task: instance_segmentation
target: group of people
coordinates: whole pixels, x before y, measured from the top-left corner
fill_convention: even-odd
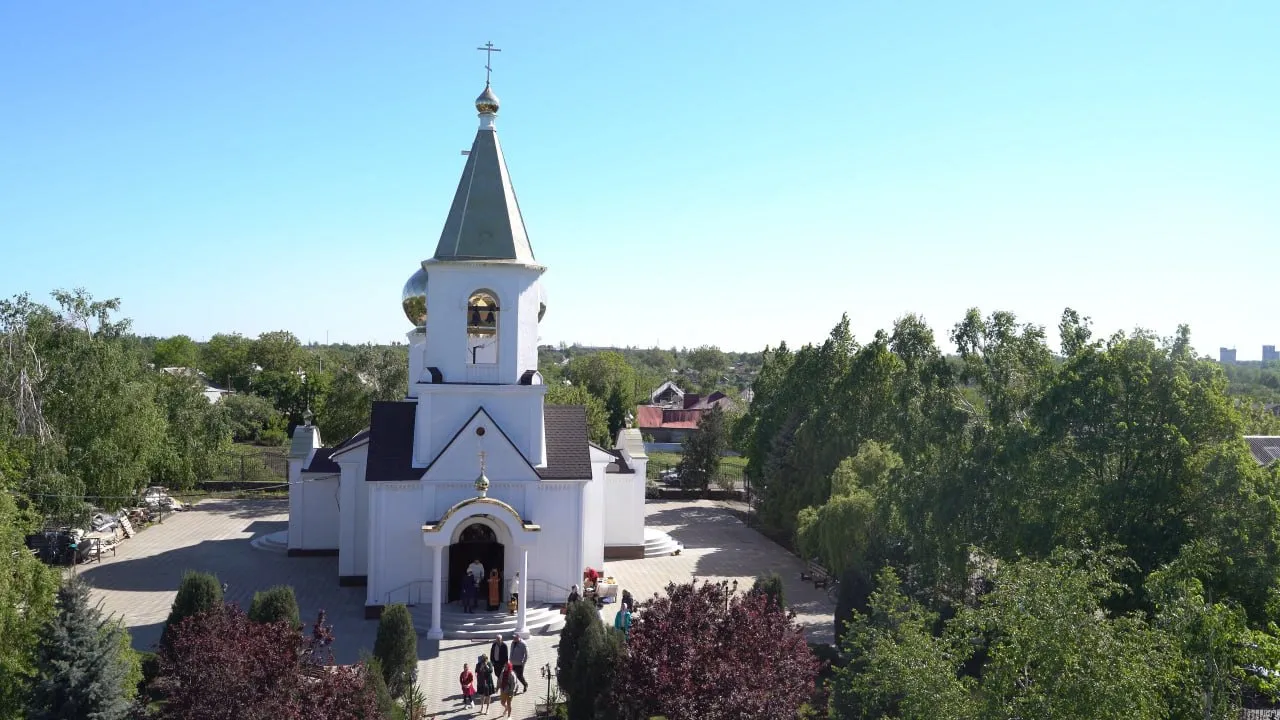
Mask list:
[[[486,579],[485,569],[478,559],[473,559],[464,576],[460,594],[463,611],[467,613],[475,613],[480,598],[487,595],[487,609],[491,611],[499,609],[501,602],[501,576],[496,568],[490,570]],[[518,597],[519,573],[511,578],[511,598],[514,602]]]
[[[478,698],[483,714],[488,714],[493,694],[498,694],[504,717],[512,717],[512,699],[517,694],[528,691],[528,683],[524,677],[524,670],[529,658],[527,644],[517,635],[513,635],[509,649],[501,636],[495,637],[488,655],[479,655],[474,672],[466,663],[459,677],[465,709],[473,709]]]
[[[624,637],[629,635],[633,620],[634,599],[629,591],[623,590],[622,598],[614,619],[614,627],[624,633]],[[574,584],[571,588],[566,605],[570,605],[584,599],[583,595],[580,591],[578,585]]]

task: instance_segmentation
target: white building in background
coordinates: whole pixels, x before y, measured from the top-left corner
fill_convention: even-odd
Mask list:
[[[375,617],[391,602],[430,607],[429,637],[442,638],[441,608],[458,597],[465,567],[475,559],[501,575],[504,601],[518,572],[519,603],[515,630],[527,635],[529,605],[562,601],[587,567],[602,568],[605,559],[645,557],[644,494],[647,459],[639,430],[622,429],[612,450],[589,444],[584,407],[544,405],[546,388],[537,367],[538,325],[546,309],[542,266],[535,260],[495,128],[498,100],[488,85],[475,103],[481,121],[435,252],[410,278],[402,293],[402,307],[415,328],[410,333],[410,388],[404,401],[374,403],[368,429],[332,448],[323,448],[317,429],[306,425],[296,430],[291,451],[289,554],[338,554],[339,582],[366,587],[366,616]]]

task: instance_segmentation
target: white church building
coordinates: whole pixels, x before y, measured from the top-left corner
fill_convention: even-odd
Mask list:
[[[452,612],[467,565],[476,559],[501,575],[504,606],[515,580],[519,599],[513,630],[528,635],[531,609],[550,615],[546,603],[561,603],[587,567],[602,569],[605,560],[645,557],[644,497],[647,460],[639,430],[623,429],[611,450],[589,444],[584,407],[545,405],[546,386],[537,368],[539,325],[547,306],[541,280],[546,269],[535,260],[495,127],[499,101],[488,85],[476,101],[480,123],[433,257],[424,260],[403,289],[402,306],[411,323],[408,396],[402,401],[374,403],[368,429],[328,449],[313,426],[298,427],[291,442],[288,543],[289,555],[337,555],[339,583],[366,588],[366,617],[378,617],[386,604],[414,605],[415,621],[429,612],[428,638],[443,638],[442,615]]]

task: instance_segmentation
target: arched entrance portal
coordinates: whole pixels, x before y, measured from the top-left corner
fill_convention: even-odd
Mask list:
[[[505,582],[506,576],[504,571],[505,547],[499,541],[494,529],[488,523],[477,521],[464,526],[456,542],[449,546],[448,573],[448,602],[457,601],[461,595],[461,588],[467,568],[476,559],[483,565],[486,579],[493,569],[497,569],[501,580]],[[486,598],[488,594],[487,585],[481,584],[479,588],[479,597]],[[482,599],[481,607],[486,603]]]

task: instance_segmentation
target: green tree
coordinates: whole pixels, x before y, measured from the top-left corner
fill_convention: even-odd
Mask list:
[[[239,392],[247,392],[255,373],[249,351],[254,342],[237,334],[214,334],[202,348],[200,359],[200,368],[214,383]]]
[[[248,393],[237,393],[225,397],[218,404],[229,426],[230,431],[235,442],[266,442],[276,430],[282,436],[286,428],[286,423],[282,415],[264,398]]]
[[[566,610],[565,624],[561,632],[557,650],[557,662],[556,666],[557,682],[563,691],[570,694],[576,686],[575,673],[575,659],[579,654],[579,650],[587,631],[592,627],[603,625],[600,616],[592,602],[579,601],[569,604]]]
[[[200,348],[191,338],[185,335],[178,335],[158,341],[156,345],[151,361],[157,369],[170,367],[195,368],[199,365]]]
[[[698,427],[684,442],[682,458],[677,468],[682,488],[705,491],[718,472],[723,452],[728,448],[728,435],[723,411],[717,406],[702,414]]]
[[[571,380],[574,385],[583,387],[591,394],[602,401],[606,401],[614,387],[618,387],[623,392],[629,406],[640,394],[637,388],[635,371],[621,353],[609,350],[576,356],[569,362],[565,372],[566,377]]]
[[[317,423],[323,437],[336,442],[352,436],[368,427],[374,398],[370,388],[355,371],[344,369],[335,374],[333,383],[326,398],[323,412],[319,415]]]
[[[380,619],[372,655],[381,663],[386,684],[394,698],[401,698],[417,680],[418,657],[417,650],[417,638],[409,611],[404,605],[394,604],[385,608]]]
[[[300,614],[297,601],[292,586],[279,585],[264,591],[255,592],[248,613],[248,618],[253,622],[269,623],[285,621],[292,627],[301,628]]]
[[[545,399],[546,405],[580,405],[585,408],[587,419],[588,440],[605,447],[610,445],[609,427],[606,408],[603,402],[583,388],[576,385],[551,385],[548,389]]]
[[[82,582],[72,577],[58,592],[56,616],[41,634],[38,651],[38,675],[32,688],[28,717],[37,720],[114,720],[127,718],[130,706],[127,692],[132,658],[121,654],[119,639],[121,628],[109,619],[102,617],[98,609],[89,603],[89,588]]]
[[[248,356],[250,361],[257,364],[263,372],[286,373],[293,373],[304,368],[306,364],[305,353],[298,338],[288,331],[280,330],[260,334],[249,348]]]
[[[591,720],[602,717],[610,717],[614,709],[611,698],[614,681],[625,656],[625,643],[621,632],[597,622],[588,626],[580,639],[573,661],[572,688],[568,692],[568,715],[571,720]]]
[[[19,510],[12,489],[27,470],[25,458],[11,446],[12,440],[0,438],[0,718],[6,719],[23,717],[27,681],[34,675],[37,640],[40,632],[54,612],[54,600],[58,585],[58,574],[27,552],[24,541],[25,535],[38,527],[39,518],[29,511]]]
[[[199,481],[211,479],[231,443],[231,429],[225,413],[202,394],[203,384],[193,377],[162,374],[156,378],[156,403],[165,420],[165,432],[163,442],[152,457],[152,478],[158,482],[172,488],[190,489]]]
[[[163,630],[160,644],[162,648],[168,647],[172,641],[174,628],[188,618],[199,614],[221,609],[223,600],[222,589],[217,578],[212,574],[189,571],[184,574]]]
[[[937,616],[901,593],[899,577],[887,567],[878,578],[879,589],[870,596],[868,614],[856,614],[841,645],[848,662],[836,670],[832,682],[830,717],[836,720],[878,720],[883,717],[903,720],[963,720],[980,716],[969,679],[961,677],[957,671],[973,652],[971,645],[935,636],[932,631],[938,620]]]
[[[725,354],[717,347],[710,345],[703,345],[689,352],[686,357],[689,367],[696,372],[700,384],[705,388],[712,388],[719,384],[720,377],[727,367],[727,360]]]
[[[629,404],[622,388],[615,386],[610,391],[606,404],[606,409],[608,416],[608,430],[610,440],[614,439],[622,429],[626,427]],[[605,446],[610,446],[612,442]]]

